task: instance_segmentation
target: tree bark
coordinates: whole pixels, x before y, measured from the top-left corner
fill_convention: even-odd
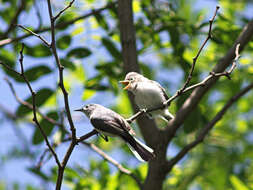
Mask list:
[[[145,190],[158,190],[162,189],[162,185],[164,180],[166,176],[166,167],[167,163],[166,158],[166,154],[167,146],[165,136],[157,127],[155,121],[146,117],[147,116],[141,116],[137,121],[138,125],[145,140],[148,145],[155,149],[155,153],[157,156],[154,160],[150,161],[148,169],[148,174],[145,180],[143,188]],[[135,30],[133,22],[132,0],[118,0],[118,14],[120,30],[120,36],[122,49],[123,61],[123,67],[125,74],[131,71],[140,72],[140,69],[138,64],[138,60],[136,47],[136,43]],[[132,94],[129,93],[129,96],[133,110],[137,113],[138,109],[134,101]]]

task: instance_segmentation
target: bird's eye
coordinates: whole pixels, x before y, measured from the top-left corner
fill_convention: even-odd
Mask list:
[[[88,105],[86,105],[85,107],[87,110],[88,106]]]
[[[133,81],[135,79],[131,77],[130,80],[131,81]]]

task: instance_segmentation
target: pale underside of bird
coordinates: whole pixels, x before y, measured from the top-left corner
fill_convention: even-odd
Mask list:
[[[107,136],[115,137],[113,136],[119,137],[126,142],[126,143],[138,160],[143,161],[148,161],[154,157],[154,151],[149,147],[144,144],[134,137],[135,133],[131,127],[124,118],[115,112],[109,109],[97,104],[90,104],[80,109],[75,111],[80,111],[86,114],[87,116],[90,120],[95,129],[98,132],[106,137],[107,138]]]
[[[129,91],[133,93],[135,102],[140,109],[150,109],[158,107],[163,105],[164,102],[169,99],[169,98],[166,93],[164,88],[157,82],[152,80],[150,80],[143,76],[135,72],[131,72],[126,75],[124,81],[119,81],[124,85],[126,85],[124,89]],[[151,112],[151,115],[159,116],[163,118],[168,121],[174,117],[168,110],[167,106],[166,108],[161,109]]]

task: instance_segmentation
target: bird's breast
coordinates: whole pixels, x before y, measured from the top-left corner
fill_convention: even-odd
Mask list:
[[[138,85],[135,92],[135,101],[137,105],[141,108],[152,108],[156,106],[161,105],[165,100],[165,96],[164,98],[161,89],[155,85],[148,83],[140,83],[142,84],[138,84]]]

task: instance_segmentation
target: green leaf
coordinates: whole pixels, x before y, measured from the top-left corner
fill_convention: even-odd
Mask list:
[[[34,167],[32,167],[28,168],[29,171],[43,179],[43,180],[48,181],[49,179],[49,177],[40,170]]]
[[[64,171],[65,172],[66,178],[69,178],[67,179],[72,180],[76,178],[78,179],[82,177],[78,174],[78,172],[73,169],[69,167],[66,167]]]
[[[78,48],[73,49],[68,52],[67,55],[68,58],[72,57],[77,58],[81,58],[88,57],[91,53],[91,51],[87,48],[82,47],[78,47]]]
[[[76,66],[75,70],[71,72],[71,75],[76,79],[79,81],[84,82],[85,78],[85,72],[84,68],[82,64],[80,64]]]
[[[105,19],[104,16],[99,13],[94,15],[96,20],[101,27],[106,30],[108,30],[109,29],[108,24],[107,24]]]
[[[198,128],[200,128],[204,122],[203,122],[205,119],[201,112],[201,110],[198,105],[198,107],[194,109],[186,119],[184,125],[184,132],[186,133],[190,133],[197,129]]]
[[[24,53],[33,57],[46,57],[52,55],[52,54],[49,47],[47,47],[43,44],[37,44],[39,45],[31,46],[25,45],[24,52]]]
[[[40,123],[41,126],[46,135],[49,136],[51,133],[53,129],[54,125],[52,123],[45,119],[42,119],[42,121]],[[32,139],[33,144],[37,145],[38,144],[39,144],[44,141],[44,137],[42,136],[41,132],[38,127],[37,127],[34,132]],[[55,119],[53,120],[57,121],[59,119],[58,115],[56,111],[52,111],[46,114],[49,118]]]
[[[66,68],[67,68],[71,70],[75,70],[76,67],[75,64],[74,64],[70,61],[67,59],[60,59],[61,64]]]
[[[71,43],[71,36],[69,35],[65,35],[61,37],[57,40],[56,45],[57,47],[61,49],[65,49],[69,47]]]
[[[1,49],[0,52],[0,59],[3,63],[4,64],[14,69],[15,69],[15,65],[16,57],[14,52],[11,52],[4,49]],[[21,76],[14,72],[10,70],[9,70],[3,66],[0,67],[3,68],[4,72],[10,77],[11,77],[16,80],[23,80]]]
[[[235,190],[249,190],[249,189],[237,176],[233,175],[231,175],[230,178],[231,183],[233,186]]]
[[[29,82],[35,81],[36,80],[42,76],[46,75],[50,73],[51,73],[51,69],[49,67],[42,65],[38,65],[40,66],[36,66],[29,69],[24,72],[26,73],[24,73],[27,78]],[[21,77],[17,77],[14,79],[18,82],[25,82],[23,78]]]
[[[49,88],[46,88],[39,90],[36,95],[36,102],[35,102],[37,107],[39,107],[45,103],[48,98],[52,95],[53,95],[54,92],[50,89]],[[22,117],[26,115],[31,112],[32,112],[32,109],[25,107],[27,106],[21,105],[20,105],[16,111],[16,115],[19,117]],[[32,104],[32,96],[31,96],[24,101],[31,103],[29,104]]]
[[[116,47],[115,45],[110,39],[106,38],[102,38],[102,43],[110,54],[116,59],[118,60],[122,60],[122,57],[120,52]]]
[[[101,79],[102,81],[103,76],[99,75],[96,76],[87,80],[85,83],[84,89],[97,90],[101,91],[108,90],[109,88],[108,86],[102,85],[100,83]]]
[[[92,95],[93,97],[96,92],[97,91],[93,90],[85,89],[82,95],[82,100],[86,100],[92,97]]]
[[[123,77],[122,74],[123,73],[121,67],[121,66],[118,62],[114,61],[110,62],[104,62],[100,63],[94,67],[98,70],[99,70],[100,74],[105,75],[111,78],[118,79],[122,77]]]
[[[74,26],[71,24],[63,24],[65,23],[69,21],[70,21],[77,16],[77,13],[74,11],[66,11],[64,14],[59,17],[59,19],[57,19],[56,25],[59,27],[57,28],[63,30],[69,27],[70,26]]]

